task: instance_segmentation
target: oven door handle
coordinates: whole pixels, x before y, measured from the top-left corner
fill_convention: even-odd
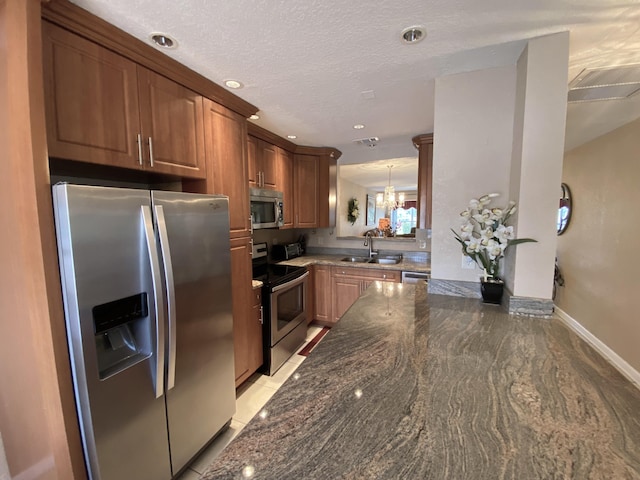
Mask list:
[[[281,290],[290,288],[297,285],[301,283],[309,276],[309,272],[307,271],[302,275],[284,284],[276,286],[277,287],[272,288],[271,293],[275,293]]]

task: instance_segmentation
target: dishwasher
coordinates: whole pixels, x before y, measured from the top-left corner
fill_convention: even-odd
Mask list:
[[[402,283],[410,284],[414,284],[419,282],[423,280],[428,282],[430,278],[430,273],[425,272],[421,272],[403,271],[402,274]]]

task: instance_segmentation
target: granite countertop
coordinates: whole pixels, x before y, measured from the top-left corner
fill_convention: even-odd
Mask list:
[[[338,255],[307,254],[293,259],[280,262],[279,263],[296,266],[308,266],[314,264],[347,267],[382,269],[401,271],[421,272],[430,273],[431,269],[430,264],[425,262],[417,262],[404,258],[400,263],[392,265],[371,263],[354,263],[341,261],[341,259],[350,256],[346,254]]]
[[[640,479],[640,391],[558,320],[511,316],[498,307],[483,304],[477,299],[428,294],[423,284],[413,285],[374,282],[265,406],[262,415],[256,416],[203,474],[202,479],[252,478],[271,479],[565,479]]]
[[[263,282],[259,280],[252,280],[252,288],[255,289],[260,288],[263,286]]]

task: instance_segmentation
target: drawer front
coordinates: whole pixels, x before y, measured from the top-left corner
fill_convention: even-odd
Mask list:
[[[385,269],[359,268],[355,267],[333,267],[333,276],[343,276],[358,277],[372,281],[377,280],[395,282],[400,282],[401,278],[401,271]]]

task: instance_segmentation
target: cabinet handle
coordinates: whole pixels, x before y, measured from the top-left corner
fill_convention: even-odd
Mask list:
[[[143,164],[142,149],[142,138],[141,134],[137,134],[138,157],[138,161],[140,166],[144,165]]]
[[[152,138],[150,136],[148,139],[149,150],[150,164],[151,167],[154,167],[154,159],[152,142]]]
[[[263,324],[264,320],[263,313],[264,315],[264,310],[262,305],[260,308],[260,319],[259,317],[260,324]]]
[[[249,216],[250,228],[251,235],[253,235],[254,231],[253,222],[253,214],[252,214]]]
[[[383,274],[383,279],[386,279],[387,278],[386,274]]]

